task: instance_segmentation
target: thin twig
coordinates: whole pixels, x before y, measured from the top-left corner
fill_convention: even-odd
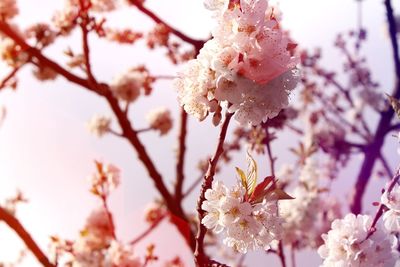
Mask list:
[[[376,225],[378,221],[383,214],[385,206],[381,203],[374,218],[367,235],[364,241],[368,239],[376,230]],[[388,196],[390,194],[394,187],[399,181],[400,177],[400,167],[397,168],[396,174],[392,179],[388,187],[387,192]]]
[[[206,266],[210,261],[205,253],[204,248],[204,240],[207,230],[201,222],[205,215],[205,213],[202,208],[202,205],[205,200],[205,191],[211,188],[217,165],[218,161],[224,150],[223,146],[226,136],[230,120],[234,114],[232,113],[226,112],[224,121],[222,125],[218,141],[217,147],[215,151],[214,156],[210,159],[208,169],[206,174],[204,177],[203,183],[197,205],[198,219],[198,230],[196,238],[196,248],[194,253],[196,265],[201,267]]]
[[[193,45],[195,48],[197,52],[202,48],[205,42],[205,41],[201,40],[197,40],[190,37],[178,30],[168,24],[153,12],[146,8],[141,2],[142,1],[134,0],[128,0],[132,5],[136,6],[137,9],[152,19],[155,23],[160,24],[162,24],[170,30],[170,32],[182,40]]]
[[[23,65],[19,66],[18,66],[14,68],[13,69],[1,82],[0,85],[0,90],[3,89],[12,78],[15,77],[15,76],[22,66]]]
[[[269,130],[268,126],[265,127],[266,139],[265,137],[266,141],[267,153],[269,161],[270,168],[271,174],[274,178],[275,176],[275,164],[276,158],[272,155],[271,142],[273,140],[270,133],[269,134]],[[286,260],[284,252],[283,244],[281,240],[279,240],[278,247],[276,253],[278,256],[280,260],[282,267],[286,267]]]

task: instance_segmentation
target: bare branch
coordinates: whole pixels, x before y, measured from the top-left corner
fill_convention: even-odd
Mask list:
[[[56,267],[50,261],[30,235],[16,217],[11,214],[6,210],[0,206],[0,220],[4,221],[20,238],[25,244],[30,251],[32,252],[35,257],[43,266],[48,267]]]

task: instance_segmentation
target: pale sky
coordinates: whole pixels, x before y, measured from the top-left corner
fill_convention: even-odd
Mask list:
[[[88,182],[86,178],[94,169],[93,159],[101,159],[115,164],[122,169],[122,186],[112,195],[111,206],[117,220],[118,236],[123,240],[129,240],[145,229],[142,210],[156,195],[151,183],[128,142],[109,136],[99,139],[89,134],[84,124],[94,113],[111,115],[104,100],[60,78],[53,82],[40,83],[31,76],[31,68],[27,67],[19,74],[20,84],[17,92],[1,91],[0,104],[8,109],[7,118],[0,130],[0,200],[12,195],[17,187],[21,189],[30,201],[27,205],[22,205],[18,211],[18,217],[42,247],[46,250],[49,234],[69,238],[76,237],[86,218],[97,202],[88,192]],[[337,59],[339,55],[332,46],[336,33],[354,28],[357,21],[355,0],[280,0],[284,23],[300,46],[307,48],[320,47],[324,49],[324,61],[328,67],[334,69],[338,67]],[[134,46],[118,46],[102,41],[92,43],[92,50],[94,71],[99,80],[110,81],[113,76],[137,64],[146,63],[154,74],[175,75],[177,68],[170,65],[163,55],[164,51],[148,52],[142,42]],[[364,51],[377,78],[386,92],[391,92],[393,76],[390,45],[385,33],[385,15],[382,1],[364,0],[363,21],[369,31],[368,41]],[[199,0],[173,0],[165,1],[147,0],[146,5],[171,24],[193,37],[206,38],[212,26],[212,20]],[[186,170],[189,185],[198,175],[195,167],[199,159],[213,152],[218,132],[207,122],[200,124],[192,118],[189,123],[191,128]],[[176,119],[176,96],[169,81],[161,81],[156,84],[156,91],[151,98],[141,98],[130,110],[136,128],[146,127],[144,116],[148,110],[161,105],[170,106]],[[174,173],[174,151],[177,133],[176,128],[167,137],[159,138],[157,133],[144,134],[142,140],[149,145],[150,155],[156,160],[163,175],[172,178]],[[22,12],[16,20],[23,27],[38,21],[48,21],[55,10],[62,7],[63,0],[18,0]],[[138,255],[143,255],[143,247],[153,241],[157,243],[157,251],[163,260],[172,258],[177,254],[183,255],[187,261],[191,261],[190,252],[179,243],[172,247],[170,240],[174,240],[176,234],[174,228],[166,225],[157,230],[137,249]],[[111,14],[109,19],[111,24],[140,30],[151,27],[152,22],[132,8]],[[5,259],[11,260],[16,257],[18,240],[5,225],[0,225],[0,260]],[[69,46],[76,51],[80,50],[79,36],[76,32],[71,38],[58,41],[45,53],[62,64],[66,61],[61,52]],[[317,255],[313,252],[298,254],[298,266],[318,266],[320,261]],[[354,175],[358,169],[350,166],[340,181],[335,185],[337,190],[348,188],[349,181],[354,181]],[[233,166],[244,166],[244,155],[238,155],[234,162],[221,173],[219,179],[233,177]],[[253,252],[246,261],[250,267],[265,266],[265,256]],[[382,186],[382,181],[373,181],[369,187],[366,205],[377,197],[377,193]],[[289,154],[276,144],[276,153],[284,158]],[[393,168],[397,163],[397,155],[393,151],[391,163]],[[193,208],[195,201],[194,196],[187,200],[187,206]],[[28,261],[22,266],[37,266],[36,261]],[[275,257],[269,256],[272,266],[277,266]],[[4,66],[0,65],[1,78],[5,73]]]

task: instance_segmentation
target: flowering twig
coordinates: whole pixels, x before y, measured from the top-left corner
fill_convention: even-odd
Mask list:
[[[107,214],[107,218],[111,227],[111,233],[114,240],[117,240],[116,235],[115,226],[114,222],[113,217],[109,209],[107,201],[107,197],[106,195],[102,195],[101,198],[103,206]]]
[[[25,244],[27,247],[41,264],[46,267],[56,267],[50,261],[30,235],[16,217],[15,217],[6,210],[4,208],[0,207],[0,220],[4,221],[10,228],[12,228]]]
[[[13,69],[0,83],[0,90],[3,89],[12,78],[15,77],[15,76],[22,66],[18,66],[14,68]]]
[[[198,219],[198,227],[196,239],[196,247],[194,255],[197,266],[204,266],[210,261],[206,255],[204,249],[204,240],[207,230],[205,226],[201,222],[204,217],[205,213],[202,209],[202,205],[205,200],[205,193],[207,189],[211,188],[218,161],[224,150],[223,146],[226,136],[230,120],[234,114],[226,112],[224,121],[222,125],[220,133],[217,147],[213,157],[209,162],[208,170],[204,178],[200,194],[197,205]]]
[[[365,239],[366,240],[376,231],[376,227],[375,227],[380,218],[383,214],[385,206],[385,205],[381,203],[371,225],[368,233]],[[391,191],[392,191],[395,185],[399,182],[400,176],[400,167],[398,167],[398,168],[395,175],[392,179],[389,185],[387,191],[389,195]]]
[[[350,206],[351,211],[356,214],[360,213],[362,209],[362,199],[368,182],[371,176],[374,165],[379,156],[386,134],[390,126],[391,121],[395,111],[391,108],[386,111],[380,113],[380,119],[371,144],[366,152],[355,186]],[[396,77],[396,84],[392,96],[397,99],[400,97],[400,65],[399,48],[397,38],[397,28],[392,6],[390,0],[385,0],[384,4],[386,8],[389,27],[390,38],[392,46]]]
[[[182,222],[188,223],[186,216],[181,205],[177,204],[165,184],[161,175],[155,166],[138,136],[127,116],[121,108],[118,101],[110,90],[107,84],[101,83],[95,86],[86,79],[84,79],[68,71],[55,62],[51,60],[42,54],[41,51],[27,44],[19,35],[15,33],[5,21],[0,20],[0,31],[13,40],[26,52],[33,58],[36,58],[42,65],[50,68],[68,80],[83,87],[88,90],[104,97],[113,111],[122,130],[122,136],[126,138],[135,149],[140,160],[146,168],[149,175],[153,181],[157,190],[162,196],[168,208],[179,220],[173,220],[173,222],[184,237],[191,249],[194,251],[195,247],[195,240],[194,235],[191,231],[187,232],[188,227],[182,227]]]
[[[92,70],[90,60],[90,51],[89,47],[88,36],[89,32],[87,28],[89,19],[89,17],[87,13],[87,9],[85,6],[85,2],[82,0],[79,1],[82,15],[81,16],[82,21],[81,21],[80,25],[82,33],[82,42],[84,59],[85,69],[89,80],[93,85],[97,87],[97,82],[92,72]]]

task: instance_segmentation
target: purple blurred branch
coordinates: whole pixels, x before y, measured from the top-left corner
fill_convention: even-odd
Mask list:
[[[380,151],[384,143],[384,140],[387,133],[391,126],[390,124],[394,114],[394,110],[390,108],[386,111],[380,113],[380,119],[372,142],[365,151],[365,155],[354,189],[350,205],[351,211],[355,214],[359,214],[362,210],[362,199],[376,161],[379,157],[381,152]],[[392,96],[397,99],[400,97],[400,61],[397,37],[397,28],[392,5],[390,0],[385,0],[384,2],[387,14],[387,20],[389,27],[390,38],[392,47],[395,72],[395,87]]]

